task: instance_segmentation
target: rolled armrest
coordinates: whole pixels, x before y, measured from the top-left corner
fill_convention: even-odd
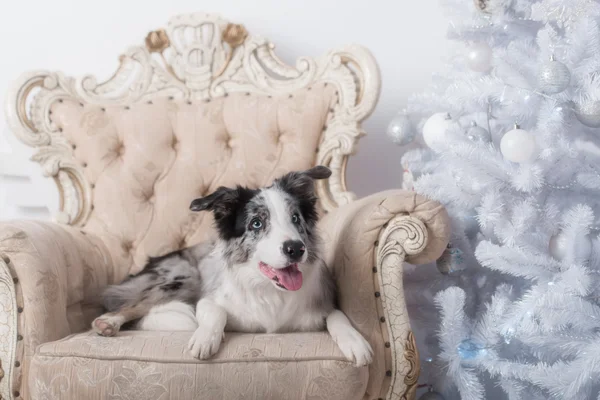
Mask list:
[[[366,398],[389,398],[387,394],[394,393],[400,398],[405,395],[411,399],[414,394],[419,371],[418,356],[411,330],[403,294],[402,267],[404,260],[416,264],[422,264],[437,260],[446,247],[449,237],[449,220],[445,209],[438,203],[411,192],[398,190],[378,193],[340,208],[326,215],[322,220],[320,226],[324,238],[325,262],[333,269],[338,285],[339,306],[373,347],[375,357],[369,371],[370,375]]]
[[[3,394],[20,392],[24,397],[21,381],[28,368],[30,358],[39,344],[59,339],[72,333],[88,329],[90,321],[101,312],[96,300],[101,289],[114,280],[115,268],[108,250],[101,240],[90,234],[85,234],[78,229],[57,224],[31,221],[0,222],[0,303],[2,322],[0,328],[5,330],[0,337],[0,355],[4,376],[0,383]]]

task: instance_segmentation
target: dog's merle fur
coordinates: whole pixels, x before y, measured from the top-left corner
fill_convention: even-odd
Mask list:
[[[141,272],[124,280],[121,284],[110,286],[103,294],[104,307],[110,312],[94,320],[92,327],[102,336],[112,336],[125,324],[152,330],[192,330],[201,322],[190,342],[190,348],[197,357],[205,358],[213,354],[219,345],[211,332],[225,329],[252,332],[278,332],[323,329],[326,319],[333,324],[338,343],[346,355],[363,364],[370,362],[371,349],[361,335],[353,336],[353,329],[340,311],[334,311],[335,284],[332,275],[320,256],[320,242],[316,226],[318,220],[317,201],[314,189],[314,180],[328,178],[332,172],[327,168],[319,166],[306,171],[290,173],[278,179],[269,188],[257,189],[220,187],[210,195],[193,201],[190,207],[191,211],[213,211],[218,238],[213,242],[203,243],[158,257],[151,258]],[[279,281],[279,274],[290,268],[300,271],[300,287]],[[292,259],[293,250],[286,252],[284,248],[288,242],[295,242],[300,250]],[[270,272],[259,271],[259,265],[265,266]]]

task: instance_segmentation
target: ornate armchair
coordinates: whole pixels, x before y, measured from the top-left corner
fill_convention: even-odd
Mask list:
[[[59,72],[33,71],[18,78],[5,103],[10,127],[20,140],[37,149],[33,159],[58,186],[62,204],[53,223],[17,221],[0,223],[0,394],[3,399],[223,399],[227,398],[394,399],[414,398],[419,370],[418,357],[403,298],[402,262],[424,263],[438,258],[448,242],[447,214],[440,205],[408,191],[389,191],[358,200],[346,188],[345,167],[362,134],[361,123],[375,107],[380,87],[379,71],[371,53],[359,46],[349,46],[317,58],[300,58],[294,67],[283,64],[274,54],[274,45],[216,16],[199,13],[172,18],[166,29],[149,33],[145,46],[132,47],[120,57],[121,64],[111,79],[99,84],[92,75],[73,79]],[[340,307],[374,348],[375,360],[369,367],[356,368],[346,360],[326,332],[274,335],[228,334],[218,354],[209,361],[194,360],[186,350],[188,332],[123,332],[115,338],[98,337],[88,330],[91,320],[101,313],[96,300],[103,287],[139,270],[147,258],[201,241],[212,235],[210,215],[189,213],[189,201],[222,185],[241,183],[257,187],[288,171],[307,168],[316,164],[328,165],[334,174],[318,184],[327,262],[338,279]]]

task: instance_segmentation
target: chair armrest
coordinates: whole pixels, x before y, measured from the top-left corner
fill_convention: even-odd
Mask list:
[[[326,215],[319,224],[324,239],[325,261],[333,270],[337,280],[339,305],[354,325],[372,345],[375,356],[369,371],[370,376],[366,394],[367,398],[414,397],[419,371],[419,359],[411,330],[403,293],[402,268],[404,260],[416,264],[423,264],[436,260],[443,252],[449,240],[449,220],[446,211],[439,203],[427,199],[413,192],[395,190],[375,194],[340,208]]]
[[[114,279],[114,266],[108,250],[101,240],[90,234],[86,234],[75,228],[56,224],[32,221],[0,222],[0,307],[3,311],[0,326],[0,358],[4,376],[0,381],[0,393],[20,393],[24,396],[22,383],[36,347],[40,344],[62,338],[72,333],[88,329],[91,320],[102,311],[96,300],[101,289]]]

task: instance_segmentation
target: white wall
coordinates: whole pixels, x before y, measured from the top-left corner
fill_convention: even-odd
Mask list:
[[[278,55],[291,64],[299,56],[320,54],[331,48],[349,43],[359,43],[371,49],[380,65],[383,81],[383,89],[378,108],[365,124],[368,136],[361,140],[358,154],[350,160],[349,173],[349,187],[361,196],[384,189],[399,187],[401,178],[400,149],[392,145],[384,135],[388,121],[405,103],[409,95],[422,89],[428,84],[432,72],[439,70],[446,45],[444,37],[447,23],[441,14],[436,0],[411,1],[373,0],[208,0],[201,1],[185,0],[148,1],[135,0],[72,1],[68,0],[32,1],[3,0],[0,6],[0,35],[3,53],[0,57],[0,96],[4,96],[13,79],[25,70],[36,69],[62,70],[72,75],[93,73],[102,78],[110,76],[117,64],[118,55],[129,45],[142,44],[147,32],[165,25],[171,15],[197,11],[217,12],[233,22],[243,23],[251,33],[267,37],[277,45]],[[0,219],[20,217],[47,217],[46,204],[52,209],[57,208],[56,193],[51,180],[38,179],[39,169],[26,160],[29,154],[25,147],[8,137],[4,114],[0,111],[0,149],[0,173],[10,173],[11,177],[0,178]]]

